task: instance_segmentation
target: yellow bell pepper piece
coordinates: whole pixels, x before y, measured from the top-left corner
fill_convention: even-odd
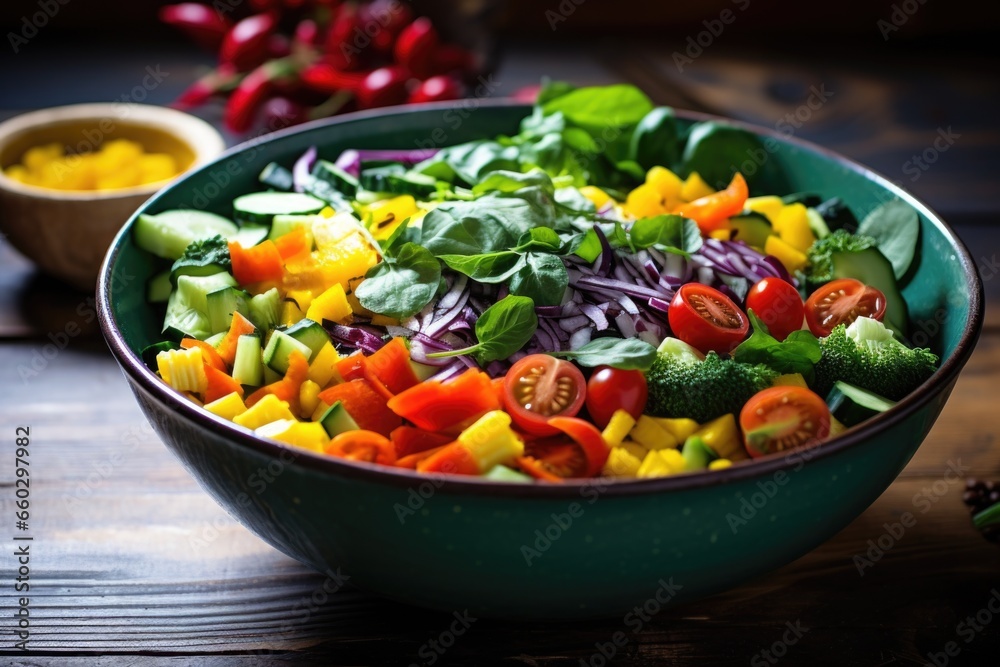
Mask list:
[[[703,425],[694,435],[701,438],[720,458],[727,458],[733,460],[741,460],[748,457],[743,447],[739,434],[734,414],[726,414]]]
[[[782,208],[773,225],[773,229],[785,243],[802,252],[806,252],[816,240],[815,236],[810,226],[806,207],[800,203],[795,203]]]
[[[306,314],[307,318],[317,322],[328,320],[341,323],[352,315],[351,307],[347,300],[345,288],[338,282],[318,296],[314,298]]]
[[[644,184],[637,187],[628,193],[624,207],[629,214],[638,219],[655,216],[665,213],[664,198],[655,187],[649,184]]]
[[[187,391],[204,395],[208,382],[204,367],[204,362],[200,348],[194,347],[189,349],[178,349],[159,352],[156,357],[158,371],[162,379],[173,388],[183,392]]]
[[[660,198],[666,201],[676,201],[682,199],[683,182],[673,171],[661,166],[654,166],[647,172],[645,183],[653,188],[653,190],[659,194]]]
[[[414,197],[407,195],[402,195],[397,197],[379,202],[369,207],[368,212],[371,217],[369,228],[374,238],[379,240],[388,239],[391,235],[406,219],[416,215],[419,211]]]
[[[309,308],[314,298],[314,295],[312,291],[307,289],[290,289],[285,292],[285,298],[294,300],[300,310],[305,311]]]
[[[793,386],[805,388],[809,388],[803,377],[800,373],[793,373],[791,374],[786,374],[780,375],[772,381],[772,386]]]
[[[206,410],[223,418],[232,421],[236,416],[241,414],[247,410],[242,398],[235,391],[225,396],[209,403],[204,406]]]
[[[335,379],[340,380],[335,364],[339,361],[341,357],[331,342],[326,342],[316,354],[310,364],[308,372],[309,380],[313,382],[322,389],[326,387]]]
[[[782,199],[777,196],[763,196],[759,197],[754,197],[746,199],[745,208],[761,214],[768,218],[772,225],[777,221],[778,215],[784,206]]]
[[[698,431],[702,426],[692,419],[686,418],[653,418],[657,425],[666,430],[674,436],[675,440],[679,443],[683,442],[689,437]]]
[[[656,451],[650,451],[645,458],[636,473],[637,478],[650,478],[667,476],[684,472],[685,462],[681,452],[675,449],[665,449]]]
[[[774,234],[767,238],[764,249],[766,254],[775,256],[785,267],[790,272],[801,270],[807,264],[808,258],[804,253],[793,247]]]
[[[282,303],[281,319],[282,325],[289,326],[303,319],[305,315],[295,302],[286,300]]]
[[[315,452],[322,453],[325,446],[330,442],[330,438],[321,424],[314,422],[301,422],[294,420],[282,419],[261,426],[255,429],[255,434],[260,436],[269,438]]]
[[[615,447],[621,444],[636,424],[636,420],[625,410],[619,409],[614,412],[609,422],[602,433],[603,438],[608,447]]]
[[[585,186],[578,189],[580,193],[594,204],[595,208],[599,209],[606,205],[612,199],[609,195],[601,189],[594,186]]]
[[[311,380],[306,380],[300,386],[299,392],[300,412],[300,416],[307,419],[315,410],[319,404],[319,400],[318,396],[322,388],[315,382]]]
[[[712,471],[720,470],[728,468],[732,466],[732,461],[728,459],[721,458],[710,462],[708,465],[708,469]]]
[[[655,419],[646,415],[642,415],[630,433],[631,438],[648,449],[655,450],[674,448],[678,446],[679,442],[671,433],[657,423]]]
[[[695,200],[715,193],[716,191],[707,184],[697,172],[692,172],[684,182],[680,191],[680,198],[687,203]]]
[[[475,460],[479,471],[485,473],[496,465],[509,461],[524,454],[524,442],[511,428],[511,416],[502,410],[495,410],[486,413],[459,435],[457,441],[465,447]]]
[[[295,416],[291,411],[288,403],[279,399],[274,394],[268,394],[246,411],[234,417],[233,421],[242,426],[252,429],[256,429],[267,424],[280,420],[296,420]]]
[[[607,460],[602,470],[602,475],[610,477],[623,478],[634,478],[642,464],[642,459],[627,449],[622,447],[613,447],[610,452]]]

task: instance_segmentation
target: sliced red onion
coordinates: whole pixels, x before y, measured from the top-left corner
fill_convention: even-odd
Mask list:
[[[636,328],[634,322],[633,317],[627,313],[623,312],[615,318],[616,325],[624,338],[630,338],[636,336]]]
[[[311,145],[296,161],[293,166],[292,172],[293,178],[293,190],[300,193],[304,192],[307,184],[312,177],[311,172],[316,161],[317,157],[317,148]]]
[[[342,152],[335,162],[335,166],[355,177],[360,176],[361,166],[361,157],[358,151],[353,149],[349,149]]]
[[[455,298],[453,305],[435,321],[425,328],[424,333],[431,337],[435,337],[440,332],[450,328],[450,326],[464,309],[468,300],[470,295],[468,291],[464,289],[464,281],[456,281],[456,288],[461,282],[461,288]],[[444,296],[448,296],[454,293],[455,287]]]
[[[334,343],[338,343],[345,346],[362,350],[370,354],[379,350],[384,344],[384,340],[378,335],[360,326],[347,326],[324,320],[323,325],[325,329],[329,334]]]
[[[618,296],[618,302],[622,307],[624,311],[630,315],[634,316],[639,314],[639,309],[631,299],[627,295]]]
[[[435,307],[437,311],[445,311],[452,308],[459,301],[468,282],[468,277],[460,273],[458,277],[454,282],[450,289],[438,301]]]
[[[629,282],[609,278],[591,277],[581,277],[574,286],[578,288],[583,287],[587,287],[599,290],[621,293],[630,296],[646,299],[657,296],[661,296],[660,291]]]
[[[709,267],[699,267],[697,271],[697,281],[706,285],[711,285],[714,281],[715,275],[713,269]]]
[[[536,306],[535,309],[536,315],[540,318],[562,317],[563,312],[563,306]]]
[[[459,374],[467,369],[467,366],[459,361],[448,359],[448,364],[442,368],[442,370],[429,378],[429,380],[441,382],[450,379]]]
[[[588,325],[590,321],[584,314],[577,316],[563,319],[558,322],[560,328],[567,332],[574,332],[583,327]]]
[[[593,330],[589,327],[585,327],[578,330],[571,335],[569,342],[569,348],[572,350],[576,350],[582,347],[591,341]]]
[[[649,298],[648,304],[650,307],[655,309],[664,313],[668,312],[669,306],[670,305],[668,301],[658,298]]]
[[[597,331],[605,331],[609,326],[608,321],[601,309],[599,307],[592,304],[581,304],[580,308],[585,316],[589,318],[593,323]]]
[[[599,259],[599,265],[596,271],[602,275],[608,275],[614,264],[614,252],[608,239],[599,225],[595,224],[593,228],[598,238],[602,248],[601,255]]]

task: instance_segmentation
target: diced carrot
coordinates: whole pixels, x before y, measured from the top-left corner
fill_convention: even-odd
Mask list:
[[[300,392],[302,383],[308,379],[308,361],[300,351],[294,349],[289,356],[289,365],[285,375],[282,379],[261,388],[248,396],[245,403],[249,408],[269,394],[273,394],[279,399],[288,403],[293,414],[300,414]]]
[[[209,403],[235,392],[242,397],[244,393],[243,387],[225,371],[219,369],[207,362],[205,364],[205,370],[208,382],[205,394],[205,403]]]
[[[394,429],[402,425],[401,418],[388,408],[386,399],[374,389],[368,381],[362,378],[337,384],[326,389],[319,394],[320,400],[330,406],[340,400],[348,412],[361,429],[374,431],[388,437]]]
[[[453,440],[453,436],[427,431],[415,427],[403,425],[393,430],[390,437],[399,458],[434,448],[447,444]]]
[[[396,337],[366,359],[367,370],[375,377],[393,394],[397,394],[419,384],[420,380],[414,372],[410,362],[409,350],[404,339]]]
[[[231,240],[228,244],[232,265],[232,274],[241,285],[245,284],[271,280],[280,281],[283,275],[283,261],[274,242],[269,239],[251,248],[244,248],[237,242]]]
[[[393,397],[388,404],[395,413],[426,431],[457,433],[487,412],[500,409],[501,405],[488,375],[477,369],[470,369],[450,382],[425,381]]]
[[[223,372],[227,371],[227,366],[225,362],[212,345],[204,341],[192,338],[183,338],[180,343],[180,347],[186,349],[196,347],[201,348],[203,359],[206,363]]]
[[[286,261],[310,250],[308,238],[304,227],[300,226],[274,240],[275,247],[282,259]]]
[[[216,349],[219,356],[226,364],[231,367],[235,359],[237,345],[240,336],[252,334],[256,329],[252,322],[251,322],[239,312],[234,312],[230,328]]]

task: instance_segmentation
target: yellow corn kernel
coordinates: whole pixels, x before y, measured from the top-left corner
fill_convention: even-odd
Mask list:
[[[486,413],[459,435],[457,439],[469,452],[476,462],[480,472],[487,472],[495,466],[523,455],[524,451],[524,444],[520,437],[511,429],[511,416],[502,410],[495,410]]]
[[[373,237],[379,240],[388,239],[395,230],[407,219],[417,214],[419,210],[413,197],[409,195],[402,195],[397,197],[374,204],[368,209],[371,216],[371,223],[369,227]]]
[[[686,418],[653,418],[656,423],[662,428],[672,434],[677,442],[681,443],[700,429],[702,426],[692,419]]]
[[[251,429],[256,429],[266,424],[280,420],[295,420],[295,416],[291,411],[288,403],[279,399],[274,394],[268,394],[245,412],[234,417],[233,422]]]
[[[798,271],[805,267],[808,260],[806,255],[782,240],[777,236],[773,234],[767,237],[764,250],[766,254],[776,257],[785,267],[790,272]]]
[[[610,452],[607,460],[602,470],[602,475],[610,477],[623,478],[631,478],[635,477],[642,463],[642,459],[627,449],[622,447],[613,447]]]
[[[299,392],[300,410],[300,416],[307,418],[314,412],[319,403],[318,395],[321,391],[321,387],[317,383],[310,380],[306,380],[301,384]]]
[[[56,142],[34,147],[27,150],[22,157],[21,163],[30,171],[39,171],[46,163],[56,160],[64,155],[64,148],[62,144]]]
[[[657,450],[677,447],[679,442],[673,435],[662,427],[652,418],[646,415],[642,415],[630,433],[631,438],[648,449],[653,450]]]
[[[328,320],[340,323],[352,315],[352,309],[349,303],[343,286],[338,283],[328,289],[314,299],[308,309],[306,317],[317,322]]]
[[[793,373],[791,374],[786,374],[780,375],[772,382],[772,386],[793,386],[805,388],[809,388],[801,373]]]
[[[666,449],[655,451],[650,451],[645,458],[637,471],[636,476],[642,478],[662,477],[680,473],[684,471],[685,463],[681,452],[675,449]]]
[[[663,200],[678,200],[682,198],[682,193],[683,183],[679,177],[670,170],[661,166],[654,166],[647,172],[645,183],[653,188]]]
[[[309,380],[313,382],[322,389],[329,385],[331,381],[335,379],[340,380],[335,365],[341,358],[332,343],[326,342],[316,354],[309,366],[308,374]]]
[[[578,189],[581,195],[582,195],[593,203],[596,209],[600,209],[608,203],[612,199],[609,195],[601,189],[594,186],[585,186]]]
[[[637,421],[625,410],[619,409],[614,412],[609,422],[602,433],[605,443],[610,447],[615,447],[621,444],[629,434]]]
[[[204,368],[204,363],[200,348],[194,348],[163,351],[159,352],[156,358],[158,371],[162,379],[173,388],[179,391],[188,391],[200,394],[204,393],[207,387],[208,380]]]
[[[782,208],[773,226],[774,230],[781,238],[785,242],[797,250],[803,252],[807,251],[816,240],[815,236],[810,226],[806,207],[800,203],[795,203]]]
[[[759,197],[754,197],[746,199],[745,208],[764,215],[773,225],[776,221],[779,213],[784,206],[784,203],[780,197],[776,196],[763,196]]]
[[[701,438],[720,458],[728,458],[732,460],[741,460],[747,458],[747,454],[743,448],[737,427],[735,418],[733,414],[726,414],[703,425],[694,435]]]
[[[631,191],[627,196],[624,208],[629,214],[638,219],[656,216],[666,212],[664,199],[660,193],[652,186],[648,184],[643,184]]]
[[[728,468],[732,466],[732,461],[724,458],[720,458],[710,462],[708,465],[708,469],[712,471],[720,470]]]
[[[281,318],[282,325],[289,326],[296,323],[304,318],[305,316],[303,312],[294,301],[285,300],[282,305]]]
[[[255,434],[308,450],[322,453],[330,438],[321,424],[314,422],[301,422],[294,420],[282,419],[263,425],[255,429]]]
[[[247,410],[243,400],[236,391],[209,403],[204,406],[206,410],[223,418],[232,421],[237,415],[241,414]]]
[[[680,191],[680,198],[687,203],[709,195],[714,194],[715,190],[708,185],[697,172],[692,172],[684,182]]]

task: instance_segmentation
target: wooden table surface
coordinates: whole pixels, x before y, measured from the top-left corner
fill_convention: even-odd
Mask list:
[[[8,442],[0,469],[0,601],[0,653],[5,663],[32,665],[232,665],[280,663],[366,665],[430,664],[428,646],[450,625],[450,616],[401,606],[352,589],[338,592],[321,604],[324,578],[261,542],[223,512],[193,481],[148,427],[95,328],[92,296],[68,291],[40,276],[8,246],[0,244],[0,436]],[[1000,370],[1000,226],[978,225],[1000,210],[995,200],[997,168],[975,175],[986,153],[956,151],[952,165],[927,174],[920,185],[971,247],[987,286],[987,324],[980,343],[929,437],[894,484],[856,521],[822,546],[791,564],[731,591],[682,607],[665,609],[617,652],[612,664],[669,665],[851,665],[996,664],[1000,644],[1000,600],[1000,550],[974,532],[961,498],[964,486],[948,472],[1000,480],[996,399]],[[440,663],[453,664],[602,665],[599,648],[624,626],[620,619],[566,623],[477,622],[447,650]],[[590,56],[581,76],[579,62],[570,74],[586,80],[635,79],[666,103],[682,98],[701,108],[736,108],[742,116],[773,113],[776,103],[739,88],[760,74],[744,68],[726,96],[704,81],[679,84],[674,76],[655,76],[655,57],[669,64],[669,50],[626,57]],[[30,535],[30,654],[14,650],[16,556],[14,534]],[[28,532],[14,530],[14,427],[31,427],[31,518]],[[514,54],[508,80],[566,65],[554,55],[540,65],[533,54]],[[936,124],[892,131],[893,152],[933,140]],[[885,157],[870,141],[843,139],[850,155]],[[835,134],[837,114],[857,113],[832,106],[817,124]],[[917,522],[889,539],[888,529],[909,511]],[[724,58],[704,59],[700,72],[729,71]],[[997,135],[962,129],[992,145],[996,158]],[[71,320],[84,330],[79,336],[64,336]],[[960,196],[963,187],[971,193],[972,205]],[[736,94],[757,102],[738,105]]]

